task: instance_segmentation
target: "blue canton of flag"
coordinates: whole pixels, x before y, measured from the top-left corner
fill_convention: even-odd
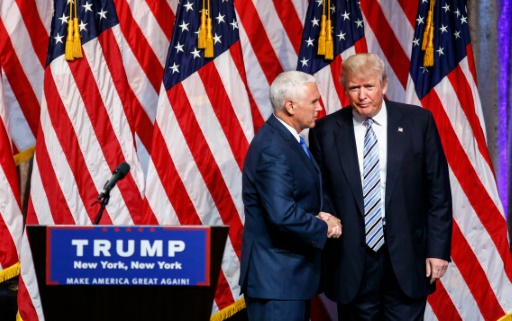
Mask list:
[[[332,0],[330,8],[325,10],[330,10],[330,15],[332,22],[332,33],[334,49],[334,57],[338,56],[347,49],[353,46],[356,42],[364,37],[364,25],[359,3],[355,1],[339,0]],[[332,60],[325,59],[324,55],[318,55],[318,41],[320,33],[320,24],[323,11],[323,0],[312,0],[309,5],[304,25],[304,29],[298,63],[297,70],[312,74],[317,72],[332,62]],[[325,0],[326,7],[329,2]]]
[[[470,44],[470,37],[468,25],[468,18],[465,0],[437,0],[433,11],[434,33],[433,41],[434,47],[434,63],[433,67],[424,67],[424,53],[422,50],[422,45],[428,12],[430,6],[428,0],[422,0],[419,7],[413,44],[410,73],[415,84],[416,91],[419,99],[421,99],[459,64],[467,55],[466,46]]]
[[[82,45],[98,36],[104,31],[118,24],[118,19],[113,0],[80,0],[75,0],[77,4],[77,11]],[[63,0],[56,0],[54,3],[54,15],[52,19],[47,60],[45,64],[49,65],[56,57],[63,55],[65,51],[66,39],[68,27],[68,21],[70,17],[70,9],[71,1]],[[73,16],[76,14],[73,12]]]
[[[204,58],[204,50],[198,48],[198,37],[201,18],[202,0],[187,0],[186,3],[182,1],[178,4],[176,19],[172,37],[167,56],[164,77],[164,85],[167,91],[178,83],[184,80],[209,62],[215,58]],[[239,40],[238,30],[238,25],[233,4],[233,0],[210,0],[210,15],[212,19],[212,34],[214,46],[214,57],[218,56],[230,48],[233,44]]]

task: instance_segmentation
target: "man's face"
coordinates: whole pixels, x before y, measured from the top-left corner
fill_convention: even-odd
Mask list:
[[[296,101],[293,101],[293,106],[294,116],[293,116],[295,127],[299,132],[306,128],[313,128],[318,114],[322,109],[319,101],[320,99],[320,94],[317,85],[314,83],[306,83],[304,86],[304,90],[301,98]]]
[[[382,83],[379,76],[375,75],[361,78],[355,75],[348,79],[345,90],[351,105],[357,113],[365,118],[372,118],[380,111],[386,90],[387,90],[387,82]]]

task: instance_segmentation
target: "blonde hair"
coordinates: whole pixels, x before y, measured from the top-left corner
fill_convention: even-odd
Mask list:
[[[387,75],[384,63],[378,55],[370,53],[362,53],[360,54],[356,54],[351,56],[347,59],[343,61],[342,65],[342,69],[340,79],[341,84],[346,88],[347,81],[355,75],[361,78],[365,78],[376,75],[380,77],[380,81],[384,84],[387,80]]]

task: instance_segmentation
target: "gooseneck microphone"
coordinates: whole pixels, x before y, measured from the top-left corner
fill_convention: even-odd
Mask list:
[[[118,181],[124,178],[130,169],[130,165],[125,162],[121,162],[117,167],[112,174],[109,180],[106,182],[97,199],[94,203],[101,203],[100,209],[94,222],[94,226],[98,224],[103,212],[104,208],[109,203],[110,193],[111,189],[115,186]]]
[[[98,199],[102,199],[105,195],[109,194],[111,189],[116,185],[117,181],[118,181],[124,178],[129,171],[130,169],[130,165],[125,162],[121,162],[114,171],[112,176],[111,177],[105,184],[98,197]]]

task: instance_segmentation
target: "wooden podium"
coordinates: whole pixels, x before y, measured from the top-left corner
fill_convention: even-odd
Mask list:
[[[103,321],[131,320],[150,321],[169,320],[188,321],[196,321],[209,320],[221,265],[222,258],[229,228],[228,226],[211,227],[210,286],[137,286],[129,285],[125,286],[111,285],[46,285],[47,242],[47,226],[29,225],[26,229],[32,253],[45,320]]]

